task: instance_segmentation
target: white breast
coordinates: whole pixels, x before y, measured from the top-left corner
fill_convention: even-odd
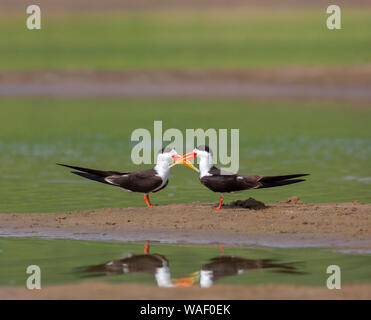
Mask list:
[[[202,158],[201,157],[199,166],[200,174],[200,179],[205,176],[210,176],[213,175],[209,173],[210,168],[212,167],[212,164],[208,158]]]
[[[167,183],[170,170],[169,166],[167,162],[165,163],[160,162],[155,166],[156,176],[159,176],[162,180],[162,182],[160,186],[154,190],[153,191],[159,190],[160,189]]]

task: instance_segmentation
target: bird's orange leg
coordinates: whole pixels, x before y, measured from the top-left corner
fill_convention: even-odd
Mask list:
[[[153,204],[150,202],[149,193],[147,196],[148,201],[151,207],[152,206],[157,206],[157,204]]]
[[[150,249],[150,241],[149,240],[145,240],[144,253],[149,253]]]
[[[220,248],[220,255],[222,256],[224,254],[224,250],[222,246],[218,247]]]
[[[147,205],[147,207],[151,207],[152,206],[149,200],[149,197],[146,193],[144,196],[144,199]]]
[[[220,201],[219,205],[216,209],[216,210],[220,210],[222,206],[223,200],[223,196],[224,195],[220,194]]]

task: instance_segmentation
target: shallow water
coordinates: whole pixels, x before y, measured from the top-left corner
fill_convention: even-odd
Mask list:
[[[318,286],[325,286],[329,276],[326,272],[328,265],[336,265],[340,267],[342,284],[371,282],[371,253],[357,253],[347,254],[326,248],[278,248],[241,246],[237,247],[223,247],[223,254],[218,246],[199,245],[166,244],[155,242],[150,243],[149,253],[144,253],[144,243],[132,242],[101,242],[70,240],[52,240],[13,238],[0,238],[0,286],[24,286],[27,278],[26,269],[28,265],[38,265],[41,270],[41,286],[90,280],[97,280],[118,283],[124,282],[160,285],[167,284],[189,286],[209,286],[221,283],[244,285],[273,283]],[[118,259],[124,259],[109,266],[105,264]]]
[[[110,207],[144,206],[142,195],[126,193],[119,189],[86,180],[70,174],[70,170],[54,165],[59,162],[94,168],[128,171],[151,167],[151,165],[135,166],[131,160],[131,148],[136,144],[130,141],[131,132],[138,128],[146,128],[153,134],[153,120],[163,120],[163,130],[176,127],[184,133],[186,128],[221,129],[239,128],[240,132],[239,138],[240,154],[240,173],[270,175],[297,173],[311,173],[306,182],[284,187],[250,191],[225,197],[226,202],[251,196],[261,201],[273,203],[295,195],[307,202],[343,202],[356,200],[370,202],[371,196],[371,110],[366,108],[357,108],[352,103],[329,102],[277,101],[191,99],[55,99],[42,98],[20,99],[1,99],[0,123],[0,212],[52,212]],[[184,166],[175,166],[171,171],[168,187],[152,196],[153,202],[159,204],[199,201],[218,201],[218,196],[200,184],[197,173]],[[185,147],[179,153],[188,151],[189,147]]]

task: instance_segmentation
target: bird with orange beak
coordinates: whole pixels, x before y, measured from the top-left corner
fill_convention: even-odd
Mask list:
[[[144,199],[148,207],[152,206],[149,197],[149,192],[157,192],[165,188],[168,183],[168,177],[170,170],[169,162],[173,161],[182,160],[182,163],[197,171],[199,171],[187,160],[183,160],[180,155],[176,152],[174,148],[169,147],[165,147],[157,154],[157,161],[155,167],[151,169],[129,172],[105,171],[80,167],[63,164],[56,164],[73,169],[78,171],[72,171],[72,173],[91,180],[103,183],[120,188],[128,192],[139,192],[144,194]]]
[[[171,166],[182,163],[186,165],[188,160],[197,157],[199,161],[200,182],[212,191],[220,193],[220,201],[216,209],[221,209],[223,201],[223,193],[229,193],[240,192],[245,190],[252,189],[268,188],[292,184],[306,180],[303,179],[294,179],[296,178],[309,175],[307,174],[296,174],[276,176],[243,175],[239,174],[234,174],[230,172],[222,171],[213,165],[213,151],[206,145],[200,145],[191,152],[184,155],[175,161]]]

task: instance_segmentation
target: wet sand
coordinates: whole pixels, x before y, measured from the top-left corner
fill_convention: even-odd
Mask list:
[[[257,299],[371,299],[371,284],[348,284],[343,286],[338,290],[330,290],[325,287],[310,287],[286,285],[258,285],[246,287],[242,286],[224,285],[216,285],[208,289],[203,289],[199,287],[177,288],[158,288],[154,286],[130,284],[112,284],[100,282],[86,282],[84,283],[48,286],[39,290],[27,290],[26,288],[6,287],[0,288],[0,299],[90,299],[124,299],[147,300],[164,300],[187,299],[193,300],[200,299],[206,299],[210,300],[219,299],[225,300],[236,299],[250,300]]]
[[[289,200],[269,205],[266,209],[258,210],[239,208],[215,210],[215,204],[198,202],[186,204],[176,204],[151,207],[135,207],[77,211],[61,213],[13,213],[0,214],[0,236],[30,236],[98,240],[140,241],[144,240],[192,243],[201,243],[242,244],[276,246],[319,246],[358,249],[371,249],[371,203],[364,204],[357,201],[350,203],[326,204],[306,204],[294,197]]]

